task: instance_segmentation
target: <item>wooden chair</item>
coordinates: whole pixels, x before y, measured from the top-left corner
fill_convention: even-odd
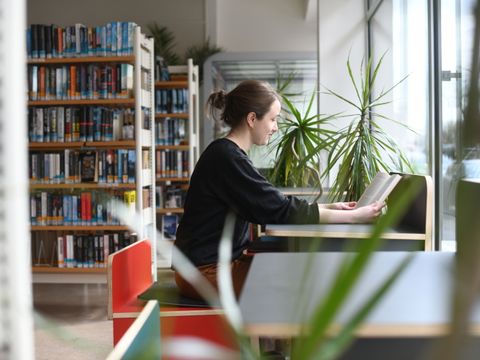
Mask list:
[[[126,360],[147,359],[161,359],[160,322],[160,316],[159,306],[157,301],[152,300],[147,302],[138,316],[118,342],[113,350],[106,359],[109,360],[115,360],[122,359]]]
[[[139,296],[148,292],[154,284],[151,272],[151,247],[148,240],[141,240],[109,256],[108,261],[108,318],[113,320],[113,344],[117,344],[146,305],[147,301],[139,298]],[[203,306],[197,306],[193,303],[185,303],[170,300],[160,303],[161,333],[163,339],[181,336],[186,336],[206,340],[236,350],[237,344],[235,337],[224,316],[223,310]]]
[[[397,201],[398,198],[404,196],[406,189],[418,189],[418,195],[415,197],[406,210],[404,215],[398,222],[395,228],[410,231],[414,233],[422,234],[421,239],[424,243],[424,251],[433,251],[433,202],[434,190],[433,181],[431,177],[427,175],[416,175],[403,173],[401,180],[394,189],[388,198],[387,203]]]
[[[121,338],[107,358],[109,360],[166,359],[190,359],[194,360],[207,359],[212,360],[239,359],[240,356],[238,352],[211,342],[188,336],[171,337],[166,340],[162,339],[160,331],[160,309],[157,300],[149,300],[144,307],[138,316]]]

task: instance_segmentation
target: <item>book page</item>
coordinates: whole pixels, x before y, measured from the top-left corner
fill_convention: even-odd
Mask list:
[[[379,171],[370,184],[366,189],[358,201],[355,208],[357,208],[368,205],[376,201],[381,201],[382,203],[400,180],[401,176],[397,174],[390,175]]]

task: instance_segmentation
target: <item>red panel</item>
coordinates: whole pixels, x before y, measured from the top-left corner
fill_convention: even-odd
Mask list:
[[[151,271],[151,247],[148,240],[144,240],[135,243],[127,247],[112,255],[111,265],[112,309],[113,313],[125,311],[124,309],[125,305],[137,303],[137,296],[151,285],[153,281]]]
[[[133,322],[134,322],[135,318],[122,318],[120,319],[113,319],[113,345],[115,346]]]
[[[226,321],[223,315],[202,315],[194,316],[165,317],[161,317],[161,334],[162,338],[165,338],[173,336],[191,336],[200,338],[204,340],[208,340],[231,349],[238,349],[238,345],[233,331]],[[188,311],[190,309],[184,309]]]

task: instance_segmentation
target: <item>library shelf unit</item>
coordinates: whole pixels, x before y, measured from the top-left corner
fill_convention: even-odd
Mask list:
[[[106,282],[107,258],[108,254],[136,240],[147,238],[156,249],[154,113],[153,39],[142,34],[139,26],[134,25],[131,29],[131,55],[93,56],[29,59],[27,64],[29,75],[29,149],[30,172],[32,255],[32,277],[34,282],[52,282],[71,283]],[[55,73],[60,68],[66,68],[68,73],[67,91],[74,87],[72,69],[77,66],[90,70],[95,67],[115,70],[98,70],[102,78],[85,82],[80,86],[90,85],[97,81],[108,89],[108,96],[74,96],[57,96],[59,84],[50,97],[40,96],[32,97],[33,79],[37,80],[36,90],[40,91],[41,86],[47,87],[49,83],[42,84],[42,77],[34,78],[32,67],[36,67],[39,75],[41,66],[47,74]],[[128,198],[129,209],[138,213],[135,231],[115,218],[115,205],[108,203],[113,195],[124,200]],[[102,138],[74,137],[73,114],[68,121],[71,138],[67,140],[67,113],[70,109],[86,114],[85,125],[93,128],[86,130],[79,121],[79,133],[87,131],[91,134],[97,131],[96,126],[101,123]],[[65,132],[65,137],[52,139],[52,135],[46,135],[48,139],[36,137],[37,132]],[[67,261],[67,246],[75,247],[74,255],[83,254],[86,258]],[[43,118],[43,111],[61,111],[63,115],[57,119]],[[61,71],[48,80],[53,84],[62,76]],[[30,114],[42,112],[40,130],[37,119]],[[152,274],[156,276],[156,257],[152,257]],[[60,202],[54,215],[50,215],[54,201]],[[129,127],[128,135],[124,134],[119,122]],[[74,218],[67,219],[67,209],[72,207],[69,214],[75,213]],[[127,85],[127,94],[119,94],[120,82],[122,91]],[[94,154],[90,159],[82,160],[83,154]],[[84,179],[84,173],[94,174],[94,178]],[[121,76],[124,67],[128,69],[126,78]],[[74,246],[67,242],[67,236],[74,239]],[[109,138],[103,138],[109,125]],[[77,86],[84,80],[77,75]],[[66,200],[70,195],[75,205]],[[84,211],[88,214],[85,219],[81,215]],[[42,200],[34,199],[39,193]],[[45,167],[38,173],[40,165]],[[63,241],[66,245],[60,250]],[[89,89],[90,94],[97,91]],[[74,179],[66,177],[73,174]]]
[[[192,59],[187,59],[187,65],[177,66],[169,66],[168,70],[171,80],[155,81],[156,101],[155,109],[156,137],[156,168],[157,226],[160,234],[156,241],[172,241],[175,235],[176,227],[183,212],[183,201],[193,169],[199,157],[199,89],[198,65],[194,65]],[[159,268],[167,268],[171,266],[171,254],[157,254],[157,264]]]

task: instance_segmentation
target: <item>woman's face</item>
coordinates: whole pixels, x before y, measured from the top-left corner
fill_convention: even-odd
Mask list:
[[[281,109],[281,105],[279,101],[275,100],[272,104],[269,111],[265,115],[264,117],[259,119],[257,117],[253,123],[252,134],[252,140],[255,145],[267,145],[271,137],[278,129],[277,120],[280,114]]]

